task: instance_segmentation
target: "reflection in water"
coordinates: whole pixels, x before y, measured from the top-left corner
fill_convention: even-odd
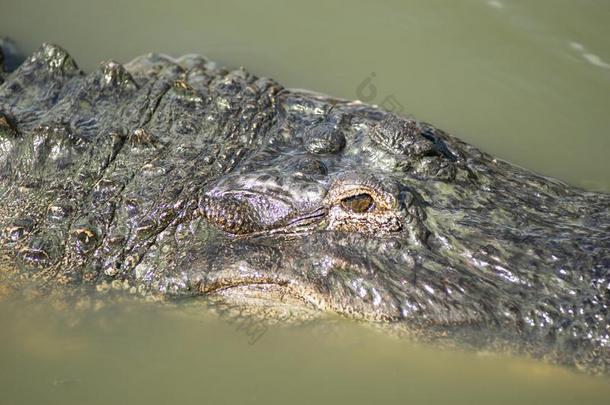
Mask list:
[[[501,1],[497,0],[489,0],[487,3],[489,6],[498,9],[503,9],[504,7],[503,3]]]
[[[588,52],[584,45],[577,42],[569,42],[570,46],[574,49],[580,52],[583,58],[593,65],[603,68],[610,69],[610,65],[601,59],[598,55]]]

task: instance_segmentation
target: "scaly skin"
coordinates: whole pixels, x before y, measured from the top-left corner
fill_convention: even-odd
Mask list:
[[[284,88],[270,79],[258,78],[241,69],[228,71],[194,55],[175,60],[157,55],[143,56],[123,66],[110,62],[85,75],[63,49],[46,44],[0,84],[0,258],[3,288],[51,291],[63,286],[82,294],[113,282],[140,293],[170,298],[204,296],[241,304],[268,315],[274,307],[300,314],[335,312],[349,317],[379,322],[424,338],[535,355],[593,372],[608,373],[610,337],[608,306],[610,295],[610,195],[587,192],[500,161],[428,124],[395,116],[372,106]]]

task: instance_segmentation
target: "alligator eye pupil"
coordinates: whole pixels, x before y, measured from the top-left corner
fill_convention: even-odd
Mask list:
[[[341,203],[344,208],[350,211],[357,213],[363,213],[368,211],[372,207],[374,199],[368,194],[358,194],[353,196],[348,197],[341,200]]]

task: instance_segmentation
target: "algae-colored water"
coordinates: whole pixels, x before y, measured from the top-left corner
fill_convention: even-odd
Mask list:
[[[610,382],[605,378],[585,376],[537,362],[486,354],[465,353],[422,346],[349,321],[328,321],[288,328],[270,327],[257,329],[251,324],[230,323],[207,312],[197,306],[188,308],[151,304],[111,305],[98,310],[50,309],[46,305],[21,307],[5,303],[0,309],[0,404],[127,404],[369,404],[373,403],[418,404],[605,404],[610,396]]]
[[[0,0],[0,36],[11,36],[27,55],[44,40],[64,46],[86,70],[96,69],[99,61],[113,59],[123,62],[150,51],[172,54],[201,53],[227,66],[243,66],[260,75],[273,77],[288,87],[305,88],[347,98],[383,104],[432,123],[497,156],[539,172],[591,190],[610,191],[610,13],[609,1],[534,0],[354,1],[173,1],[91,2],[60,0],[48,2]],[[151,305],[108,306],[100,310],[64,308],[10,302],[0,305],[0,404],[86,404],[109,403],[150,404],[181,403],[385,403],[442,404],[446,403],[565,404],[607,403],[610,393],[610,380],[580,375],[533,361],[443,350],[417,345],[346,321],[288,329],[265,327],[257,333],[215,317],[203,309]],[[373,87],[358,88],[368,77]]]

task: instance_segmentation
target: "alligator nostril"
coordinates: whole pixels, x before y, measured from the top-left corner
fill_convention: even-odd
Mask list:
[[[343,134],[336,126],[325,124],[318,125],[311,128],[304,134],[303,139],[305,149],[311,153],[318,154],[335,154],[341,151],[344,147],[346,142]]]

